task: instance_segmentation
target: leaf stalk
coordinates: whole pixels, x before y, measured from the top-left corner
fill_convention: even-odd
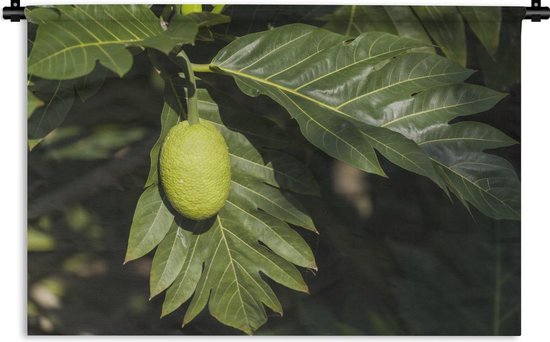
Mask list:
[[[196,82],[193,67],[193,65],[190,61],[187,55],[182,51],[179,55],[185,60],[187,68],[187,75],[189,83],[188,92],[187,91],[188,99],[187,103],[188,115],[188,120],[190,125],[199,124],[198,103],[197,89]]]
[[[210,64],[197,64],[191,63],[192,69],[195,72],[200,72],[211,73],[214,71],[210,68]]]

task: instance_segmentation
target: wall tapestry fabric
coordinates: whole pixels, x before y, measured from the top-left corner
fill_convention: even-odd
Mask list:
[[[27,7],[28,31],[28,334],[147,334],[370,335],[520,335],[520,34],[525,8],[478,7],[139,5],[70,5]]]

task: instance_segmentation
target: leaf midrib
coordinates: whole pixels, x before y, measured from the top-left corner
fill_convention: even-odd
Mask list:
[[[229,203],[232,205],[243,212],[247,215],[259,221],[274,234],[286,245],[303,257],[299,250],[296,249],[293,245],[288,242],[279,234],[269,225],[265,222],[259,218],[229,200],[225,201]],[[311,267],[314,268],[315,266]]]
[[[232,183],[236,184],[241,187],[242,187],[255,194],[266,200],[290,215],[294,218],[303,223],[302,220],[293,213],[287,210],[284,207],[273,201],[269,198],[249,187],[248,187],[241,183],[234,181],[236,180],[231,180]]]
[[[229,262],[231,266],[236,284],[237,290],[236,292],[238,293],[241,306],[248,327],[252,327],[248,315],[244,306],[244,301],[240,292],[240,285],[233,260],[233,257],[224,232],[225,229],[220,219],[219,214],[216,218],[218,225],[220,229],[221,237],[227,250],[229,258]],[[229,300],[227,304],[229,306],[230,302]],[[220,281],[224,277],[220,277]]]
[[[136,247],[136,249],[140,249],[138,248],[141,247],[145,240],[145,239],[149,234],[155,224],[159,219],[163,207],[163,203],[162,199],[161,199],[157,202],[161,204],[159,205],[157,210],[156,211],[155,216],[151,223],[147,229],[147,231],[142,237],[142,238]]]
[[[449,170],[449,171],[458,176],[464,181],[466,181],[470,184],[472,185],[480,191],[486,194],[497,201],[499,203],[507,208],[512,212],[519,217],[520,213],[515,210],[515,209],[511,207],[504,201],[495,196],[491,193],[482,188],[475,183],[470,180],[446,165],[435,159],[431,157],[430,158],[431,160],[439,165],[445,169]]]
[[[102,41],[87,43],[66,47],[63,49],[59,50],[54,53],[49,55],[30,65],[31,66],[39,65],[40,64],[55,57],[60,54],[65,53],[71,50],[76,49],[85,49],[86,47],[93,46],[116,45],[125,44],[129,44],[139,42],[145,39],[134,39],[132,40],[108,41]]]
[[[500,98],[503,96],[499,94],[500,95],[496,95],[490,96],[483,98],[479,98],[473,101],[464,102],[460,102],[452,105],[445,106],[440,106],[433,108],[421,111],[409,113],[384,123],[380,127],[384,127],[390,126],[400,121],[408,119],[413,118],[420,115],[425,115],[425,114],[442,110],[447,110],[451,108],[455,108],[463,106],[471,105],[476,103],[490,100],[494,98]]]

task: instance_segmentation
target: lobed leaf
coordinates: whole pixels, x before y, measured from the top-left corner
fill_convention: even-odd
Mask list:
[[[350,41],[345,37],[311,26],[295,24],[241,37],[220,51],[210,64],[213,69],[234,77],[243,91],[250,96],[265,94],[286,108],[299,125],[305,137],[328,154],[368,172],[384,174],[378,162],[374,149],[402,168],[428,177],[445,190],[449,189],[457,195],[463,203],[469,202],[485,214],[495,218],[519,219],[519,182],[511,165],[500,158],[482,153],[484,148],[501,146],[496,142],[489,144],[489,140],[512,141],[499,132],[482,125],[449,126],[448,122],[460,116],[475,114],[490,109],[505,95],[480,86],[463,83],[473,72],[439,55],[412,51],[425,45],[418,41],[383,33],[367,32]],[[456,167],[453,160],[474,162],[480,159],[495,160],[496,169],[482,163],[477,163],[477,170],[470,167]],[[476,143],[472,138],[475,134],[488,135]],[[438,13],[456,16],[453,11],[446,9]],[[454,144],[442,143],[453,139]],[[436,137],[447,140],[435,141]],[[488,183],[481,187],[480,181]]]
[[[77,6],[57,6],[53,9],[38,8],[27,11],[30,20],[38,25],[35,42],[29,56],[28,67],[29,74],[49,79],[71,79],[88,74],[93,70],[97,61],[121,77],[128,72],[132,64],[133,57],[127,46],[151,47],[167,53],[176,45],[193,42],[198,28],[192,19],[177,15],[170,23],[169,28],[165,31],[161,28],[160,21],[147,5],[79,5]]]
[[[305,241],[289,224],[299,225],[314,231],[312,219],[289,192],[283,189],[305,194],[318,194],[318,187],[310,171],[298,160],[272,147],[282,146],[283,133],[259,114],[249,113],[222,96],[222,101],[216,102],[205,89],[198,89],[200,120],[208,121],[218,128],[228,144],[232,165],[232,184],[229,198],[219,213],[211,219],[193,223],[176,215],[176,220],[163,223],[170,230],[160,242],[150,232],[147,246],[158,244],[151,271],[151,297],[167,290],[162,310],[162,316],[169,314],[192,298],[184,318],[184,325],[189,322],[208,305],[210,313],[221,322],[250,334],[268,319],[264,305],[276,312],[282,313],[282,308],[274,292],[263,278],[262,274],[285,286],[300,291],[307,291],[307,287],[295,266],[316,269],[313,253]],[[159,151],[167,131],[178,122],[185,109],[183,105],[187,85],[178,68],[180,62],[177,56],[166,57],[151,52],[153,63],[165,81],[165,102],[161,116],[161,134],[151,153],[151,167],[144,196],[149,189],[159,189],[157,170]]]

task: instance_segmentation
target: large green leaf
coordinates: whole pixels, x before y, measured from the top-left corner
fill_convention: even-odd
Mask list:
[[[38,140],[43,138],[62,123],[73,104],[75,96],[74,85],[72,81],[51,80],[35,79],[29,87],[27,91],[43,103],[40,107],[35,108],[28,120],[28,139]]]
[[[270,185],[306,195],[319,195],[319,190],[311,172],[303,164],[288,154],[272,149],[259,149],[250,141],[258,141],[257,145],[265,145],[278,140],[281,135],[271,122],[268,126],[261,117],[249,117],[245,114],[232,115],[233,111],[225,112],[221,115],[220,107],[204,89],[199,89],[198,93],[200,113],[201,117],[216,126],[222,132],[229,148],[232,167],[232,173],[246,176],[250,175]]]
[[[435,55],[418,53],[398,57],[378,71],[376,67],[379,63],[404,53],[409,49],[424,46],[421,42],[382,33],[366,33],[348,44],[345,37],[306,25],[299,24],[282,27],[268,32],[249,35],[239,39],[221,51],[212,62],[212,67],[235,77],[245,92],[255,96],[254,90],[268,95],[285,107],[298,122],[305,137],[328,154],[353,165],[363,170],[384,175],[374,152],[373,145],[390,159],[406,169],[425,175],[440,183],[439,179],[429,161],[415,144],[397,142],[403,138],[395,135],[391,142],[384,138],[392,132],[383,135],[367,126],[369,109],[373,104],[395,100],[394,92],[460,81],[468,76],[469,72]],[[255,54],[245,53],[245,46],[256,46]],[[413,153],[417,157],[414,162],[410,158]],[[367,76],[373,82],[364,82]],[[417,72],[409,73],[410,68]]]
[[[282,313],[281,306],[274,293],[260,276],[260,272],[277,282],[298,291],[307,292],[307,287],[303,280],[301,275],[294,266],[262,245],[257,241],[263,241],[268,247],[271,240],[265,237],[262,230],[257,229],[246,221],[241,210],[236,207],[226,205],[216,218],[213,225],[209,228],[208,255],[205,260],[205,268],[199,281],[193,298],[184,317],[184,325],[192,320],[209,302],[209,310],[212,315],[221,322],[250,334],[265,322],[267,318],[263,303],[275,312]]]
[[[433,41],[439,46],[444,54],[461,64],[465,66],[467,54],[467,44],[463,20],[467,23],[491,56],[494,57],[499,46],[502,15],[502,9],[498,7],[482,7],[420,6],[416,7],[402,6],[354,6],[341,6],[332,14],[325,17],[326,23],[324,27],[331,31],[355,37],[365,32],[372,31],[385,32],[405,37],[409,37],[423,41],[429,44]],[[429,51],[427,47],[423,51]]]
[[[192,222],[177,216],[175,221],[168,211],[162,230],[155,226],[151,219],[144,220],[147,224],[133,224],[130,241],[146,241],[135,255],[142,255],[158,245],[151,270],[151,297],[167,289],[162,311],[163,316],[169,314],[193,297],[185,315],[184,324],[192,320],[207,304],[211,314],[221,322],[250,334],[267,320],[264,305],[281,314],[282,308],[274,292],[260,274],[264,275],[285,286],[300,291],[307,291],[307,287],[295,265],[316,270],[313,253],[305,241],[289,224],[301,226],[309,230],[315,230],[312,220],[290,192],[281,190],[282,188],[304,194],[318,194],[318,188],[311,173],[301,162],[285,153],[272,149],[272,142],[281,138],[277,128],[263,123],[263,116],[235,112],[236,105],[225,107],[230,101],[216,103],[206,90],[198,89],[198,104],[201,120],[208,121],[218,128],[228,144],[232,165],[232,182],[230,195],[221,211],[212,219],[199,222]],[[156,55],[151,58],[165,81],[165,102],[161,118],[162,122],[161,135],[151,152],[152,163],[147,187],[141,198],[159,194],[157,170],[159,151],[167,131],[176,124],[185,110],[183,104],[186,84],[178,69],[183,67],[178,56],[164,57]],[[139,204],[135,216],[139,217],[152,211]],[[156,201],[163,198],[153,197],[162,214],[166,205]],[[157,240],[162,235],[162,241]]]
[[[457,8],[450,6],[418,6],[412,8],[420,19],[427,31],[438,46],[441,48],[445,55],[462,65],[466,65],[467,58],[466,34],[463,20]]]
[[[211,68],[234,77],[243,91],[250,95],[266,94],[284,106],[298,122],[305,137],[328,154],[369,172],[383,174],[373,151],[373,147],[391,161],[403,168],[428,177],[445,189],[445,185],[462,200],[468,202],[487,215],[497,218],[519,219],[519,182],[511,165],[500,158],[482,152],[486,144],[465,138],[478,134],[483,141],[496,134],[494,129],[484,125],[460,126],[461,129],[448,129],[448,122],[456,117],[482,112],[494,106],[505,95],[483,87],[463,83],[473,72],[438,55],[409,51],[424,45],[417,41],[382,33],[366,32],[351,42],[345,37],[306,25],[289,25],[268,31],[248,35],[238,39],[220,51],[211,64]],[[473,162],[467,167],[457,167],[456,160]],[[481,159],[495,160],[494,166],[482,164]],[[493,147],[502,147],[511,143],[512,139],[504,139],[505,143]],[[431,141],[428,145],[423,139],[429,133]],[[458,143],[462,137],[468,141]]]
[[[126,49],[127,46],[151,47],[167,53],[176,45],[193,42],[198,28],[192,19],[176,15],[171,21],[166,32],[162,29],[160,19],[156,17],[149,7],[144,5],[78,5],[76,6],[57,6],[53,9],[40,8],[27,10],[26,14],[31,22],[38,24],[35,42],[30,54],[28,64],[28,72],[39,77],[53,79],[70,79],[88,74],[93,70],[97,61],[122,77],[130,68],[133,60],[131,52]]]
[[[412,98],[392,104],[391,109],[385,110],[386,115],[379,118],[378,125],[397,131],[413,140],[428,154],[449,187],[460,199],[465,200],[490,217],[505,219],[520,219],[520,183],[512,166],[502,158],[481,152],[486,149],[512,145],[516,142],[491,126],[473,122],[466,122],[450,125],[446,123],[457,117],[482,112],[492,107],[503,98],[503,94],[480,86],[465,84],[459,84],[429,89]]]
[[[328,154],[369,172],[384,175],[367,134],[351,122],[358,120],[356,110],[372,98],[383,100],[392,92],[391,85],[364,82],[365,77],[374,72],[378,63],[401,54],[409,49],[425,46],[422,42],[380,33],[366,33],[348,44],[346,37],[305,25],[295,24],[262,33],[252,34],[239,39],[222,50],[212,61],[211,67],[234,76],[243,90],[250,95],[266,94],[285,107],[298,122],[305,137]],[[458,73],[446,73],[443,67],[433,71],[433,79],[440,82],[450,82],[462,76]],[[395,86],[406,87],[407,83],[422,82],[422,79],[399,80],[400,74],[396,73]],[[427,170],[415,168],[415,172],[437,178],[430,164]],[[419,55],[418,59],[437,58],[431,55]],[[255,47],[255,53],[245,53],[250,45]],[[412,152],[407,150],[397,152],[405,155]],[[410,67],[415,61],[408,61]],[[420,74],[425,68],[418,68]]]
[[[492,57],[495,57],[499,46],[502,14],[501,7],[484,7],[468,6],[466,7],[458,7],[460,12],[474,33]]]
[[[329,30],[338,33],[351,36],[356,37],[365,32],[372,31],[385,32],[419,40],[427,44],[431,44],[432,42],[428,34],[410,7],[406,6],[363,6],[353,5],[351,6],[341,6],[331,15],[326,17],[327,22],[323,27]],[[434,48],[421,48],[428,51],[434,52]]]
[[[260,276],[260,272],[277,282],[290,288],[300,291],[308,291],[299,271],[291,264],[316,269],[313,253],[303,238],[286,223],[302,224],[305,228],[312,229],[313,225],[310,218],[296,202],[292,202],[276,188],[261,183],[263,172],[252,168],[237,170],[232,175],[232,186],[230,196],[222,210],[213,220],[205,221],[186,228],[193,233],[185,235],[187,246],[187,254],[178,265],[179,275],[168,289],[163,306],[163,315],[168,314],[176,309],[194,295],[185,315],[184,324],[188,323],[208,304],[210,313],[221,322],[250,334],[264,323],[267,318],[263,304],[276,312],[282,313],[282,308],[273,291]],[[230,144],[230,153],[242,148],[238,143]],[[224,136],[241,135],[224,128]],[[243,147],[250,148],[247,143]]]

